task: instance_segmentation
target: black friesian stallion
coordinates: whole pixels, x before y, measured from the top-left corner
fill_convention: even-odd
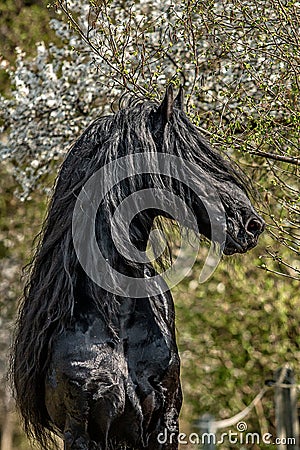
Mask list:
[[[152,188],[154,198],[167,191],[177,195],[179,208],[182,200],[195,215],[199,233],[212,240],[213,218],[209,217],[204,203],[191,186],[198,186],[205,193],[210,183],[221,200],[225,219],[223,249],[224,254],[242,253],[254,247],[265,225],[248,200],[246,184],[240,174],[205,142],[196,126],[191,123],[183,111],[183,99],[182,88],[174,99],[172,87],[168,87],[163,102],[132,100],[116,114],[100,118],[90,125],[72,147],[62,166],[38,248],[32,266],[19,315],[13,354],[12,371],[17,405],[23,418],[26,432],[39,443],[42,448],[49,449],[53,443],[52,432],[61,437],[67,450],[177,449],[178,417],[182,400],[179,375],[180,363],[175,339],[174,306],[170,291],[163,288],[154,295],[123,295],[114,289],[121,281],[121,275],[146,281],[157,274],[149,261],[133,261],[120,252],[122,229],[113,236],[111,230],[114,213],[124,199],[131,198],[132,193]],[[95,282],[79,260],[75,248],[72,229],[73,213],[79,197],[96,172],[125,156],[142,154],[147,164],[153,163],[161,155],[173,156],[198,168],[185,182],[181,183],[174,167],[174,179],[165,173],[153,173],[132,174],[108,190],[95,209],[94,226],[98,247],[106,262],[116,270],[110,274],[105,265],[97,265],[96,273],[100,282]],[[155,206],[151,202],[149,207],[140,208],[131,220],[129,228],[130,243],[141,252],[145,253],[150,231],[157,216],[171,216]],[[99,190],[110,183],[110,174],[106,172],[98,186]],[[86,261],[93,264],[93,255],[87,252]],[[94,192],[88,206],[93,210]],[[171,437],[162,443],[161,434]]]

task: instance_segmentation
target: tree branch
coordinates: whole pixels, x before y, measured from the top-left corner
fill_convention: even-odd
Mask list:
[[[291,157],[282,155],[275,154],[267,152],[259,151],[249,151],[249,154],[251,154],[266,158],[274,160],[288,163],[296,165],[300,165],[300,158],[295,157]]]

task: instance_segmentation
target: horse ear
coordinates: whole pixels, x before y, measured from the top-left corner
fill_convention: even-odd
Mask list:
[[[168,85],[167,89],[166,90],[165,96],[157,111],[158,115],[159,114],[164,126],[168,122],[171,117],[173,113],[174,97],[173,89],[172,85]]]
[[[179,91],[175,99],[173,104],[174,106],[182,111],[183,111],[184,107],[184,94],[183,85],[180,85]]]

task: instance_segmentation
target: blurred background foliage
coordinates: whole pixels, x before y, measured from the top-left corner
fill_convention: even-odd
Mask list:
[[[281,241],[272,239],[272,218],[276,217],[276,232],[278,232],[278,216],[284,221],[287,214],[284,203],[289,193],[288,184],[285,192],[275,179],[278,174],[286,174],[287,179],[299,168],[285,163],[279,167],[274,161],[262,160],[260,156],[241,154],[233,145],[233,156],[241,164],[256,186],[260,195],[257,205],[271,226],[270,231],[260,239],[259,246],[246,255],[224,258],[217,270],[208,282],[199,285],[197,281],[204,253],[201,252],[192,272],[174,291],[177,314],[177,333],[182,362],[182,378],[184,397],[182,416],[182,432],[196,431],[195,421],[206,412],[220,419],[233,416],[248,405],[263,386],[266,379],[272,379],[275,370],[287,363],[293,367],[299,381],[300,341],[299,325],[300,319],[299,282],[295,276],[295,267],[299,267],[296,253],[281,245]],[[18,186],[14,176],[14,165],[5,161],[0,169],[0,377],[4,380],[8,366],[7,359],[13,328],[13,323],[23,283],[21,279],[22,267],[29,262],[33,239],[40,229],[48,200],[45,193],[36,188],[25,202],[16,197],[15,192]],[[49,25],[49,18],[53,11],[49,12],[45,1],[22,1],[2,0],[0,7],[0,50],[3,69],[0,74],[0,91],[9,97],[9,83],[5,68],[9,64],[12,68],[15,63],[15,47],[20,46],[30,56],[35,54],[35,43],[39,41],[58,43],[58,39]],[[31,449],[31,445],[23,435],[4,381],[0,386],[0,427],[2,450]],[[246,419],[250,431],[275,433],[273,394],[271,389]],[[274,121],[263,120],[273,115],[264,114],[260,123],[244,116],[254,147],[266,142],[274,128]],[[219,128],[223,147],[226,139],[229,147],[237,132],[237,127],[243,127],[243,119],[239,122],[236,116],[238,112],[233,108],[228,117],[229,122],[234,114],[231,128]],[[208,122],[208,132],[213,133],[217,145],[217,124],[211,116],[212,112],[203,110],[195,120]],[[299,85],[294,84],[290,93],[290,108],[299,94]],[[52,185],[55,173],[44,176],[43,184],[48,187]],[[248,445],[247,448],[259,449],[264,446]],[[262,93],[266,92],[266,85],[261,84]],[[268,271],[262,262],[268,259]],[[221,449],[237,448],[229,444]],[[201,96],[204,92],[196,89],[196,95]],[[270,111],[268,103],[263,111]],[[290,129],[292,123],[286,123],[286,128]],[[295,129],[300,126],[295,119]],[[280,257],[286,262],[283,266]],[[269,450],[276,447],[268,445]]]
[[[17,46],[29,54],[33,54],[37,42],[43,41],[47,43],[52,42],[57,42],[56,35],[49,25],[49,16],[53,15],[52,10],[47,8],[47,3],[42,0],[1,0],[0,5],[0,62],[4,60],[13,65],[15,61],[15,50]],[[3,93],[9,89],[9,77],[3,66],[0,72],[0,92]]]

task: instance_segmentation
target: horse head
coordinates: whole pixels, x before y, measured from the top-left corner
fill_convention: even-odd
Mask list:
[[[223,245],[223,254],[230,255],[237,253],[244,253],[256,246],[259,237],[265,227],[264,221],[255,210],[249,197],[250,180],[248,185],[244,176],[234,168],[233,164],[212,149],[202,136],[198,128],[190,122],[183,109],[183,90],[181,86],[178,96],[174,97],[173,88],[169,86],[162,102],[155,111],[152,118],[154,139],[160,151],[174,153],[189,164],[193,163],[194,169],[187,166],[187,172],[191,178],[186,180],[191,188],[183,188],[184,196],[196,217],[198,231],[206,237],[212,239],[212,228],[223,226],[223,232],[218,232],[214,234],[218,242],[218,234]],[[176,167],[172,168],[176,173]]]

